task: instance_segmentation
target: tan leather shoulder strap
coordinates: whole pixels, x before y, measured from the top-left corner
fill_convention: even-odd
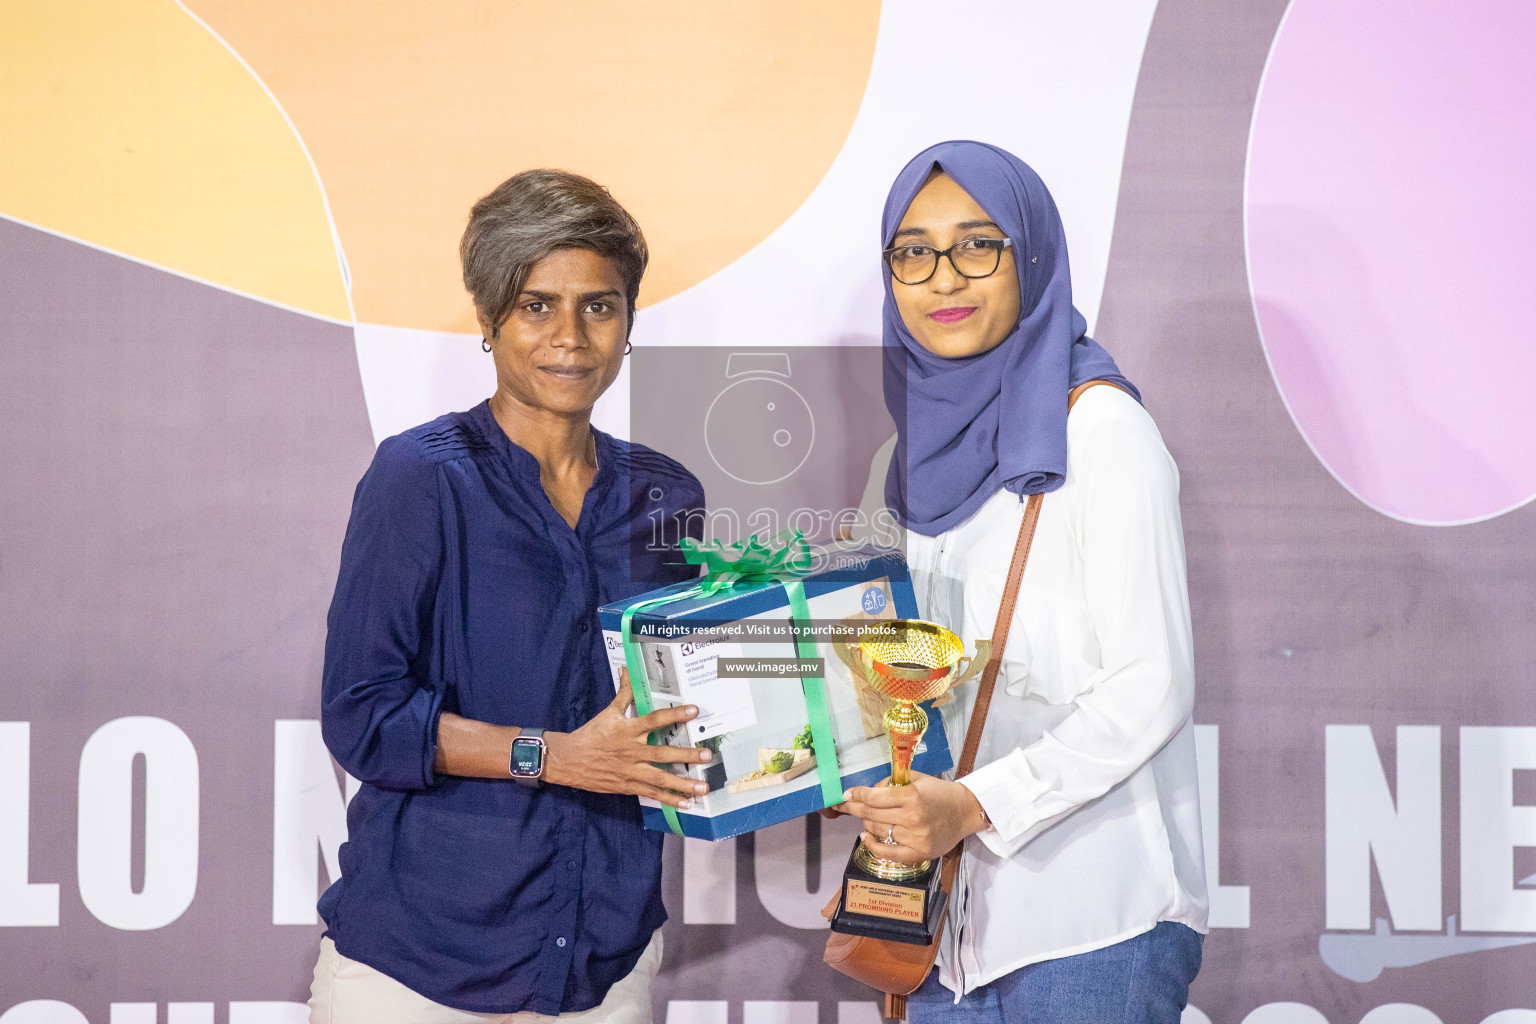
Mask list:
[[[1008,637],[1018,594],[1043,502],[1043,494],[1036,493],[1029,496],[1020,528],[992,636],[991,656],[981,677],[964,744],[955,775],[957,780],[972,772],[980,740],[988,714]],[[944,856],[940,884],[947,894],[951,891],[963,844],[959,844]],[[1119,387],[1111,381],[1096,379],[1083,383],[1069,392],[1068,403],[1069,413],[1081,395],[1092,387],[1103,385]]]
[[[1020,586],[1043,502],[1043,494],[1035,493],[1028,497],[992,636],[992,654],[982,675],[972,712],[963,750],[956,770],[955,779],[962,778],[972,771],[981,735],[990,706]]]
[[[1020,528],[992,636],[991,656],[980,682],[963,749],[954,778],[959,779],[971,772],[1004,652],[1023,574],[1027,562],[1044,495],[1037,493],[1029,496]],[[1068,397],[1069,414],[1083,393],[1096,386],[1118,386],[1107,380],[1095,379],[1086,382],[1071,390]]]
[[[1035,493],[1028,498],[993,633],[993,651],[981,677],[962,753],[955,776],[958,781],[972,770],[1002,661],[1002,649],[1006,645],[1013,612],[1043,500],[1043,494]],[[940,881],[944,892],[950,893],[963,847],[963,843],[957,845],[944,856]]]

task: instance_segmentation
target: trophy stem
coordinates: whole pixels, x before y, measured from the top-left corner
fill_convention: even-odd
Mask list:
[[[892,786],[902,786],[910,784],[910,771],[918,744],[928,725],[927,715],[919,706],[909,701],[897,701],[884,713],[883,720],[887,733],[892,759]]]
[[[927,714],[913,701],[897,701],[884,713],[883,720],[891,752],[892,764],[891,786],[904,786],[911,784],[910,771],[918,744],[928,725]],[[929,861],[911,864],[880,857],[877,851],[861,843],[854,857],[856,865],[875,877],[891,880],[903,880],[921,876],[931,866]]]

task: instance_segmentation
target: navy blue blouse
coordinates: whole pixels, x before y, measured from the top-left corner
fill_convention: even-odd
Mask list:
[[[437,719],[443,710],[495,724],[573,731],[613,700],[613,687],[595,613],[600,605],[696,575],[675,550],[679,530],[702,523],[703,488],[688,470],[657,452],[595,431],[598,469],[574,530],[554,509],[540,484],[537,460],[510,441],[484,403],[385,440],[357,488],[327,626],[321,724],[328,749],[363,784],[348,809],[348,839],[339,852],[342,875],[322,896],[318,907],[338,950],[442,1004],[472,1012],[555,1014],[592,1008],[632,968],[665,915],[660,896],[661,834],[643,829],[636,798],[434,774]]]

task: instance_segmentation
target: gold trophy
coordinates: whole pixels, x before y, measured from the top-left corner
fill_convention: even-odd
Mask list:
[[[942,626],[919,620],[889,620],[862,630],[855,645],[834,644],[834,649],[856,678],[891,701],[882,718],[892,756],[891,786],[909,785],[912,762],[929,718],[917,702],[938,699],[976,674],[990,658],[990,640],[979,640],[974,657],[966,657],[961,639]],[[858,840],[845,871],[841,897],[830,926],[836,931],[922,945],[932,942],[947,899],[939,885],[939,872],[932,860],[911,864],[887,858]]]

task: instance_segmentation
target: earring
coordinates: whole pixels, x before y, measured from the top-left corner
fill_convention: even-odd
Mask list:
[[[492,350],[489,340],[483,337],[482,340],[482,348],[485,353],[490,353]]]
[[[624,355],[629,355],[632,351],[633,348],[632,341],[626,341],[626,346],[624,350]]]

